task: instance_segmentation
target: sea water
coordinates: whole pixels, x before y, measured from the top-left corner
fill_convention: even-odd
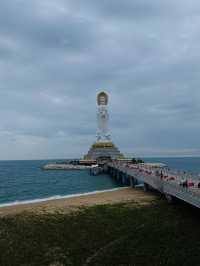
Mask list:
[[[105,174],[97,176],[91,176],[88,170],[84,170],[78,171],[54,170],[44,171],[39,168],[45,164],[57,161],[58,160],[48,161],[37,161],[0,161],[0,206],[8,203],[9,205],[19,204],[25,202],[36,202],[50,199],[67,197],[78,194],[91,193],[95,191],[101,191],[113,189],[119,189],[121,185],[116,183],[114,179]],[[166,164],[173,169],[189,171],[199,175],[200,171],[200,158],[145,158],[145,162],[161,162]]]
[[[174,158],[144,158],[144,161],[147,162],[158,162],[166,164],[170,169],[175,170],[185,171],[198,175],[200,174],[200,158],[198,157],[176,157]]]
[[[40,167],[48,163],[54,162],[59,160],[53,161],[0,161],[0,206],[6,203],[10,203],[14,204],[24,202],[29,202],[33,200],[41,201],[50,198],[61,198],[68,195],[81,194],[96,191],[100,191],[112,189],[121,187],[115,180],[104,174],[97,176],[92,176],[89,174],[89,170],[74,170],[70,171],[62,170],[51,170],[45,171],[40,169]]]

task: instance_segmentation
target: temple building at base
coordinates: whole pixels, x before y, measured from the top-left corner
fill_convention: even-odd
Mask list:
[[[108,128],[109,119],[108,108],[107,110],[108,102],[108,94],[104,92],[102,92],[97,95],[98,112],[97,110],[97,125],[98,123],[97,139],[95,143],[93,144],[88,152],[84,157],[85,160],[90,160],[111,159],[117,159],[124,158],[123,154],[120,153],[119,149],[115,146],[111,140],[111,136],[109,132],[109,126]]]

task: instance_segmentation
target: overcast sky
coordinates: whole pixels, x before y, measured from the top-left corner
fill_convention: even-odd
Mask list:
[[[96,130],[96,93],[105,89],[110,95],[109,107],[112,138],[122,152],[128,155],[145,156],[161,156],[200,155],[200,14],[200,1],[193,0],[78,0],[0,0],[0,159],[29,159],[81,157],[95,140]]]

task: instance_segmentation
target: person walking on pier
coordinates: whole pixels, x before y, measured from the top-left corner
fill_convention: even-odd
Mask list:
[[[160,175],[161,181],[163,178],[163,174],[162,169]]]

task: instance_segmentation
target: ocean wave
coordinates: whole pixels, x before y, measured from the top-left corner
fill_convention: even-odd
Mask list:
[[[120,187],[116,188],[103,190],[98,190],[90,192],[80,193],[76,194],[64,195],[58,195],[52,196],[45,198],[41,198],[29,200],[17,201],[6,203],[0,204],[0,208],[3,207],[15,206],[20,205],[24,205],[28,204],[44,202],[53,200],[62,199],[74,198],[77,197],[90,195],[97,194],[105,192],[109,192],[126,189],[130,187]]]

